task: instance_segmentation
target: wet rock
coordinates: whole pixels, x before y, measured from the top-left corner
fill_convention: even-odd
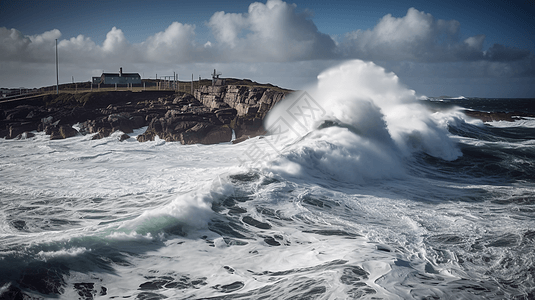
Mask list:
[[[242,136],[239,138],[234,139],[236,140],[232,140],[233,145],[234,144],[237,144],[242,142],[248,139],[250,139],[250,136],[244,136],[246,135]]]
[[[50,132],[50,139],[52,140],[63,139],[75,136],[78,134],[78,131],[71,126],[67,125],[63,125],[59,126],[53,126],[49,128]]]
[[[137,136],[136,139],[140,142],[144,142],[153,141],[155,137],[155,134],[151,132],[146,132],[142,134]]]
[[[217,118],[224,124],[230,124],[232,120],[236,117],[237,113],[237,110],[233,108],[224,108],[226,109],[221,109],[217,110],[214,112]]]
[[[206,106],[210,108],[217,109],[216,114],[220,111],[222,123],[226,123],[232,115],[230,109],[234,109],[236,112],[234,119],[232,119],[230,127],[235,130],[237,139],[243,136],[248,136],[252,137],[265,134],[265,130],[262,125],[265,117],[267,113],[273,106],[284,98],[288,92],[262,87],[253,87],[245,86],[229,85],[227,86],[207,86],[199,88],[195,92],[195,97]],[[223,112],[229,113],[223,116]]]
[[[139,128],[138,126],[143,123],[136,117],[137,122],[133,119],[135,118],[128,113],[124,112],[116,114],[111,114],[106,118],[112,128],[112,132],[119,131],[126,133],[132,133],[134,128]]]
[[[218,126],[207,123],[200,123],[180,134],[180,139],[181,143],[185,145],[192,144],[215,144],[225,142],[230,142],[232,135],[232,130],[227,126]]]
[[[120,140],[121,142],[130,138],[131,137],[127,134],[126,133],[122,134],[119,138],[119,142]]]
[[[101,139],[110,136],[110,135],[112,132],[112,130],[110,128],[102,127],[100,129],[99,127],[97,134],[96,134],[90,139],[94,140]]]
[[[27,132],[27,131],[23,133],[18,135],[16,138],[17,139],[26,139],[30,138],[35,137],[35,134],[31,132]]]
[[[284,98],[287,92],[281,90],[277,90],[265,87],[258,87],[230,85],[226,86],[204,86],[196,90],[194,94],[195,98],[208,107],[218,109],[228,107],[236,109],[238,116],[261,114],[257,116],[263,119],[268,110],[275,104]]]
[[[12,123],[8,128],[7,135],[4,137],[7,139],[13,139],[25,132],[33,131],[37,129],[37,124],[29,122],[15,122],[17,123]]]
[[[263,121],[261,118],[251,117],[242,117],[238,116],[232,121],[230,126],[234,129],[236,135],[236,139],[239,139],[243,137],[251,138],[257,136],[266,134],[266,131],[263,126]]]
[[[41,96],[29,102],[2,104],[0,111],[0,137],[15,138],[23,133],[35,130],[44,131],[54,139],[62,139],[78,134],[71,130],[72,125],[79,124],[81,135],[94,134],[93,139],[105,138],[117,130],[127,134],[138,128],[149,125],[147,131],[136,138],[141,142],[151,141],[157,136],[167,141],[176,141],[185,144],[213,144],[231,141],[233,129],[237,138],[244,136],[251,137],[265,133],[261,122],[271,107],[283,98],[287,92],[274,88],[229,85],[231,86],[202,87],[195,92],[196,97],[187,93],[157,92],[135,93],[122,91],[50,95]]]

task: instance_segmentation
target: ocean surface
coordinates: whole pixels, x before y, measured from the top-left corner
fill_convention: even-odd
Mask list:
[[[520,111],[535,114],[534,99],[424,99],[400,84],[396,76],[369,62],[351,61],[321,73],[316,84],[287,98],[269,113],[266,124],[272,135],[253,138],[238,144],[188,145],[160,140],[140,143],[134,138],[145,129],[136,130],[127,141],[119,142],[119,133],[94,141],[89,135],[54,141],[40,131],[32,138],[0,141],[0,298],[7,299],[23,293],[37,299],[469,299],[535,299],[535,119],[525,118],[485,123],[465,116],[461,110],[498,111]]]

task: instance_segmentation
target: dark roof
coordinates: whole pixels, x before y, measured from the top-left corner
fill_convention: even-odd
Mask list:
[[[138,77],[140,76],[139,73],[122,73],[122,77]],[[103,75],[107,77],[110,76],[119,77],[119,73],[102,73],[101,77]]]

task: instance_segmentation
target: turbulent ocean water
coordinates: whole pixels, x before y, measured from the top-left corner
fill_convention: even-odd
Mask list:
[[[139,144],[134,137],[145,129],[138,129],[127,141],[119,142],[117,134],[97,141],[82,135],[63,140],[51,140],[40,131],[33,138],[0,141],[0,299],[28,296],[36,298],[73,299],[485,299],[534,299],[535,291],[535,119],[518,118],[513,122],[484,122],[464,116],[462,109],[485,111],[520,111],[535,114],[535,99],[458,99],[420,100],[413,91],[400,85],[396,76],[371,63],[353,60],[319,74],[317,83],[305,91],[295,93],[271,111],[266,124],[272,135],[253,138],[239,144],[187,145],[159,140]]]

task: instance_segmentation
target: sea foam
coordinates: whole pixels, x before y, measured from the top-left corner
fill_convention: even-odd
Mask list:
[[[368,179],[378,179],[402,176],[404,172],[403,163],[419,151],[435,157],[449,161],[457,159],[463,154],[449,136],[446,125],[442,124],[433,117],[431,111],[421,104],[414,91],[403,86],[396,75],[388,72],[371,62],[352,60],[318,74],[318,83],[306,90],[325,112],[321,117],[307,122],[301,122],[297,119],[285,118],[291,130],[304,124],[309,127],[301,140],[281,147],[283,156],[271,164],[274,170],[287,170],[289,165],[298,164],[290,168],[292,175],[301,176],[318,170],[330,177],[343,181],[358,182]],[[296,93],[284,100],[271,111],[266,120],[266,128],[273,128],[300,99],[300,93]]]

